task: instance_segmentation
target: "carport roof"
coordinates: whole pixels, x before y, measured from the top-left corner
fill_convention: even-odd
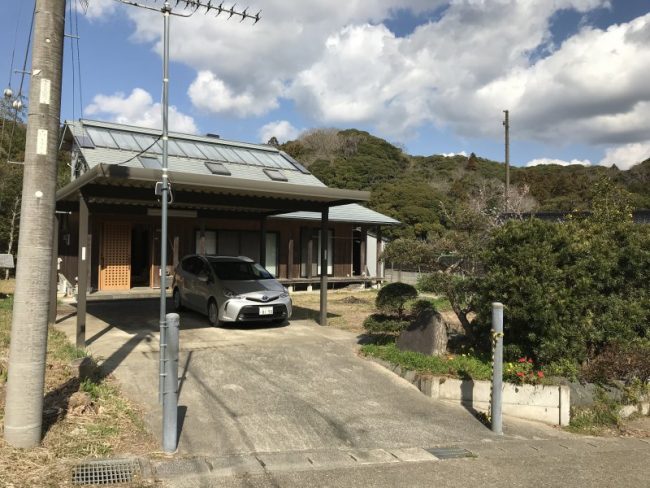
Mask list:
[[[173,197],[170,209],[187,209],[209,211],[213,213],[249,213],[261,215],[274,215],[294,211],[306,211],[317,212],[329,207],[367,201],[370,192],[329,188],[324,186],[302,185],[284,182],[252,180],[215,175],[201,175],[182,172],[168,171]],[[76,210],[81,194],[92,205],[159,207],[159,198],[155,193],[156,183],[162,181],[162,170],[156,169],[131,167],[107,164],[98,164],[87,171],[81,176],[57,192],[57,208],[64,210]]]

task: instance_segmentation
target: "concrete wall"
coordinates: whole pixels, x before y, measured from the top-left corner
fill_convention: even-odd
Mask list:
[[[542,422],[547,424],[564,426],[569,425],[570,417],[570,390],[568,386],[524,385],[519,385],[504,383],[503,388],[503,414],[514,417]],[[434,399],[452,402],[479,411],[487,412],[490,402],[490,392],[491,382],[485,381],[463,380],[437,376],[423,375],[411,370],[407,370],[384,361],[372,359],[413,384],[426,395]]]
[[[385,271],[385,277],[388,282],[401,282],[413,285],[416,285],[418,279],[420,275],[420,273],[409,271],[398,271],[398,269],[392,269],[388,266]]]

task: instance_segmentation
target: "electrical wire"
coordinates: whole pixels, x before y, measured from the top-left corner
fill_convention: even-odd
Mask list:
[[[77,53],[77,71],[79,90],[80,119],[83,115],[83,105],[82,84],[81,71],[80,50],[80,46],[79,39],[80,41],[79,28],[79,20],[78,22],[79,14],[78,9],[75,9],[75,42]],[[81,0],[75,0],[78,2]]]
[[[77,119],[76,118],[76,107],[75,103],[76,93],[76,84],[75,61],[74,38],[70,38],[71,67],[72,71],[72,110],[73,120]],[[73,2],[69,1],[68,4],[68,14],[69,24],[72,25],[72,21],[73,15],[72,11],[73,9]],[[72,35],[74,35],[74,30],[72,30]]]
[[[20,84],[18,94],[16,97],[16,100],[22,100],[22,92],[24,81],[26,74],[26,70],[28,57],[30,50],[33,30],[35,18],[36,8],[36,2],[34,2],[34,7],[33,9],[28,38],[23,65]],[[18,109],[14,107],[14,114],[12,130],[10,140],[10,144],[8,153],[8,157],[10,157],[12,149],[15,130],[18,114]]]
[[[18,36],[18,29],[20,24],[20,20],[22,15],[22,9],[25,2],[20,2],[20,5],[17,16],[13,47],[12,51],[11,60],[9,71],[8,88],[11,89],[11,83],[13,75],[13,70],[15,55],[16,48]],[[4,141],[4,137],[5,125],[6,119],[3,112],[2,117],[2,126],[0,134],[0,142]]]

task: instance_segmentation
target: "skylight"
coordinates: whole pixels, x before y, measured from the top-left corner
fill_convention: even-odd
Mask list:
[[[272,180],[277,181],[288,181],[288,179],[280,170],[272,169],[264,169],[264,173]]]
[[[211,173],[217,175],[230,176],[231,172],[221,163],[219,162],[205,161],[205,165]]]
[[[155,169],[161,169],[162,167],[160,160],[158,158],[143,156],[139,156],[138,158],[140,162],[144,168]]]

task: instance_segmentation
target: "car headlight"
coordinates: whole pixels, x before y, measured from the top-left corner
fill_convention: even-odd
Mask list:
[[[289,297],[289,290],[285,287],[283,287],[283,292],[280,296],[280,298],[285,298]]]
[[[231,290],[226,288],[223,291],[224,296],[231,299],[237,298],[241,298],[240,296]]]

